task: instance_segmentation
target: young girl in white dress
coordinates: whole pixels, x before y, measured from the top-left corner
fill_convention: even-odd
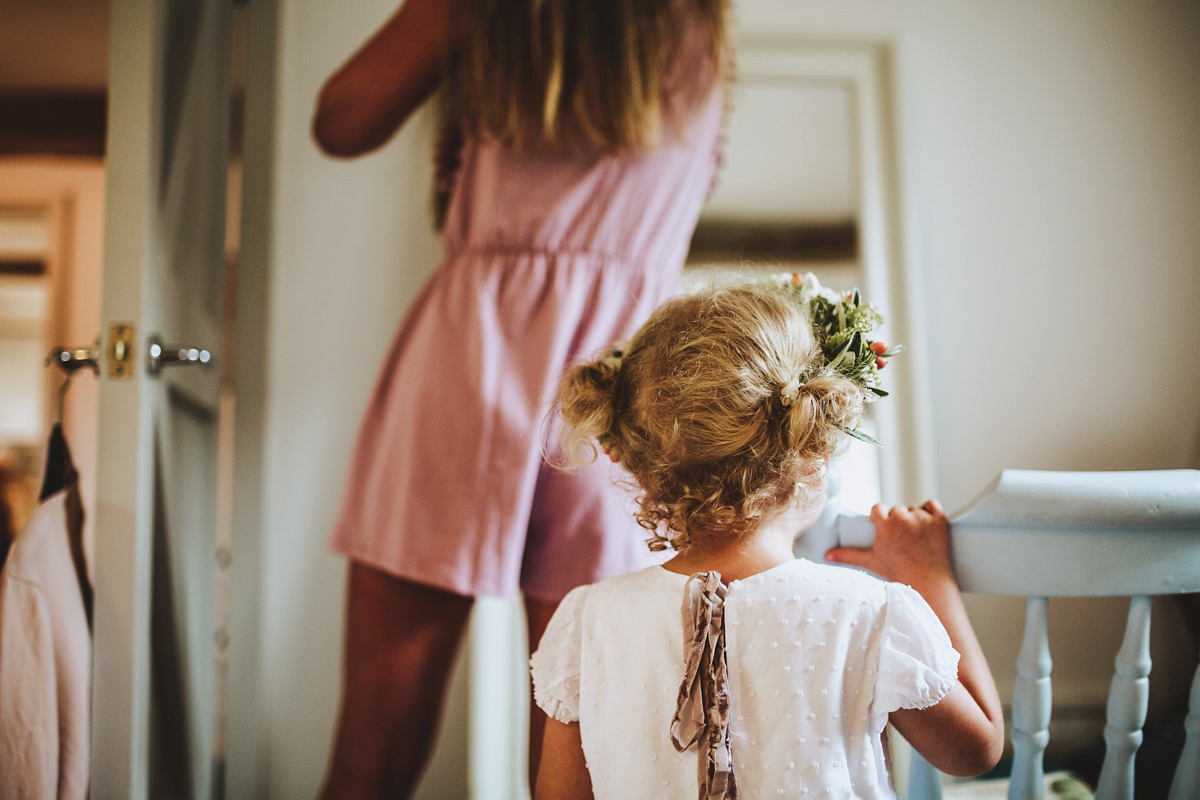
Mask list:
[[[759,285],[714,290],[669,301],[640,329],[625,350],[573,368],[559,386],[569,452],[595,451],[594,440],[627,468],[641,488],[639,522],[650,531],[650,547],[676,551],[665,564],[578,588],[564,598],[532,659],[536,703],[549,715],[536,794],[539,799],[589,798],[893,798],[883,730],[888,721],[934,766],[953,775],[978,775],[995,765],[1003,749],[1004,725],[995,685],[963,607],[950,565],[947,521],[936,500],[919,507],[873,508],[877,534],[871,550],[833,549],[827,560],[864,567],[885,581],[860,571],[793,558],[793,540],[816,516],[823,501],[823,467],[860,418],[866,394],[874,394],[874,364],[883,347],[865,340],[869,323],[845,346],[812,321],[810,293]],[[855,294],[845,307],[864,306]]]

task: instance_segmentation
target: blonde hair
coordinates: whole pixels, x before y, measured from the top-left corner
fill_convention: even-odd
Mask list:
[[[638,522],[650,532],[651,549],[683,549],[700,540],[743,535],[793,501],[807,502],[819,486],[827,455],[832,454],[863,413],[863,388],[825,367],[806,308],[787,296],[765,287],[721,288],[675,299],[660,307],[634,336],[624,354],[607,356],[571,367],[559,384],[559,404],[564,418],[564,452],[579,461],[583,452],[597,455],[592,441],[603,436],[640,486]]]
[[[698,71],[708,70],[713,77],[725,74],[727,0],[463,0],[471,31],[465,47],[451,67],[449,115],[461,117],[469,130],[485,131],[518,148],[533,135],[553,144],[589,142],[616,153],[657,144],[662,121],[671,118],[671,107],[663,107],[669,84],[681,79],[694,83]],[[677,34],[680,3],[690,3],[701,16],[707,41],[698,53],[694,42]]]

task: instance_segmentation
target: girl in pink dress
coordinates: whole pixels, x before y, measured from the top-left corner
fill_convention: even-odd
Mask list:
[[[647,565],[643,536],[607,468],[565,474],[543,464],[546,413],[565,364],[629,334],[675,287],[690,237],[716,168],[724,104],[725,0],[503,0],[409,0],[327,83],[319,98],[313,133],[331,155],[356,155],[382,145],[445,77],[450,93],[438,188],[448,197],[442,228],[445,258],[401,324],[363,422],[332,547],[351,559],[341,715],[325,797],[408,796],[428,756],[450,668],[474,596],[525,594],[530,643],[535,646],[560,599],[576,586]],[[531,723],[531,764],[537,764],[544,716],[536,710]]]

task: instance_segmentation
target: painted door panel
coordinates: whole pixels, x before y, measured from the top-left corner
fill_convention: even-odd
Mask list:
[[[226,0],[116,0],[112,5],[103,300],[104,362],[101,375],[96,518],[96,608],[93,691],[92,795],[98,797],[211,797],[219,793],[215,775],[216,707],[217,437],[220,420],[220,341],[225,253],[225,220],[229,143],[231,3]],[[209,366],[171,366],[152,376],[145,366],[148,338],[157,335],[165,341],[212,352]],[[115,375],[113,325],[133,327],[132,350],[123,378]]]

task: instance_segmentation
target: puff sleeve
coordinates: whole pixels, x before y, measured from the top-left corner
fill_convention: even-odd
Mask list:
[[[904,708],[927,708],[939,702],[956,684],[959,656],[942,624],[925,600],[913,588],[897,583],[889,583],[885,585],[886,599],[875,694],[871,710],[879,716]]]
[[[580,671],[584,613],[588,586],[581,586],[568,593],[554,613],[530,661],[535,703],[549,716],[563,723],[579,721]]]

